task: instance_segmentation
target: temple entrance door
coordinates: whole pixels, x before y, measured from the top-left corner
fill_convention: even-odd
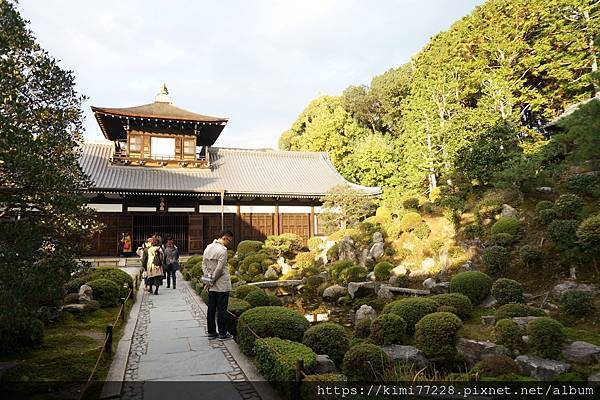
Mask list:
[[[181,253],[188,253],[188,215],[133,215],[133,232],[134,248],[140,246],[145,242],[147,238],[157,233],[164,239],[171,237]]]

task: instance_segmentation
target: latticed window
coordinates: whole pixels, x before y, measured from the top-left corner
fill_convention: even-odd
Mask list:
[[[129,149],[131,153],[139,153],[141,152],[142,138],[140,135],[131,135],[129,140]]]
[[[185,139],[184,142],[183,155],[187,158],[195,156],[196,152],[196,143],[195,139]]]

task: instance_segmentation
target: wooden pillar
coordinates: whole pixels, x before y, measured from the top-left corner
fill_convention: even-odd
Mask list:
[[[314,210],[314,206],[311,206],[310,210],[309,223],[309,238],[313,236],[314,236],[315,232],[314,231],[314,219],[315,215]]]
[[[236,213],[234,225],[234,230],[236,246],[237,249],[237,244],[242,240],[241,235],[241,230],[242,232],[241,226],[242,222],[241,217],[241,207],[239,201],[236,204]]]
[[[279,219],[280,221],[279,209],[279,205],[276,205],[275,207],[274,222],[274,235],[279,235],[280,233],[280,224]]]

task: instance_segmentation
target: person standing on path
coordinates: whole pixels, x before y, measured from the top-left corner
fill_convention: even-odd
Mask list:
[[[149,287],[149,291],[152,292],[152,286],[155,285],[154,295],[158,295],[158,287],[162,284],[163,274],[164,253],[162,249],[158,244],[158,239],[152,237],[151,246],[144,251],[142,261],[142,265],[147,272],[147,284]]]
[[[209,294],[207,317],[208,338],[224,340],[232,338],[232,335],[227,332],[227,313],[229,294],[232,288],[227,262],[227,245],[233,242],[233,234],[229,229],[220,233],[218,238],[208,245],[203,254],[202,269]],[[217,316],[218,334],[215,324],[215,316]]]
[[[173,239],[167,237],[166,246],[164,250],[165,256],[164,267],[166,275],[167,285],[165,286],[169,289],[171,280],[172,278],[173,289],[176,289],[176,273],[179,268],[179,253],[178,249],[174,244]]]

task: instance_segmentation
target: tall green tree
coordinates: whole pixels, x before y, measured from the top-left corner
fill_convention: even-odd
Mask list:
[[[3,351],[16,350],[15,346],[7,349],[5,341],[19,335],[25,343],[32,327],[31,323],[45,307],[58,306],[63,294],[63,286],[76,266],[74,258],[81,254],[86,238],[98,229],[93,212],[85,206],[82,190],[89,185],[78,164],[82,127],[81,96],[75,92],[73,74],[60,68],[57,62],[37,44],[31,32],[11,1],[1,1],[0,7],[0,131],[0,322]]]

